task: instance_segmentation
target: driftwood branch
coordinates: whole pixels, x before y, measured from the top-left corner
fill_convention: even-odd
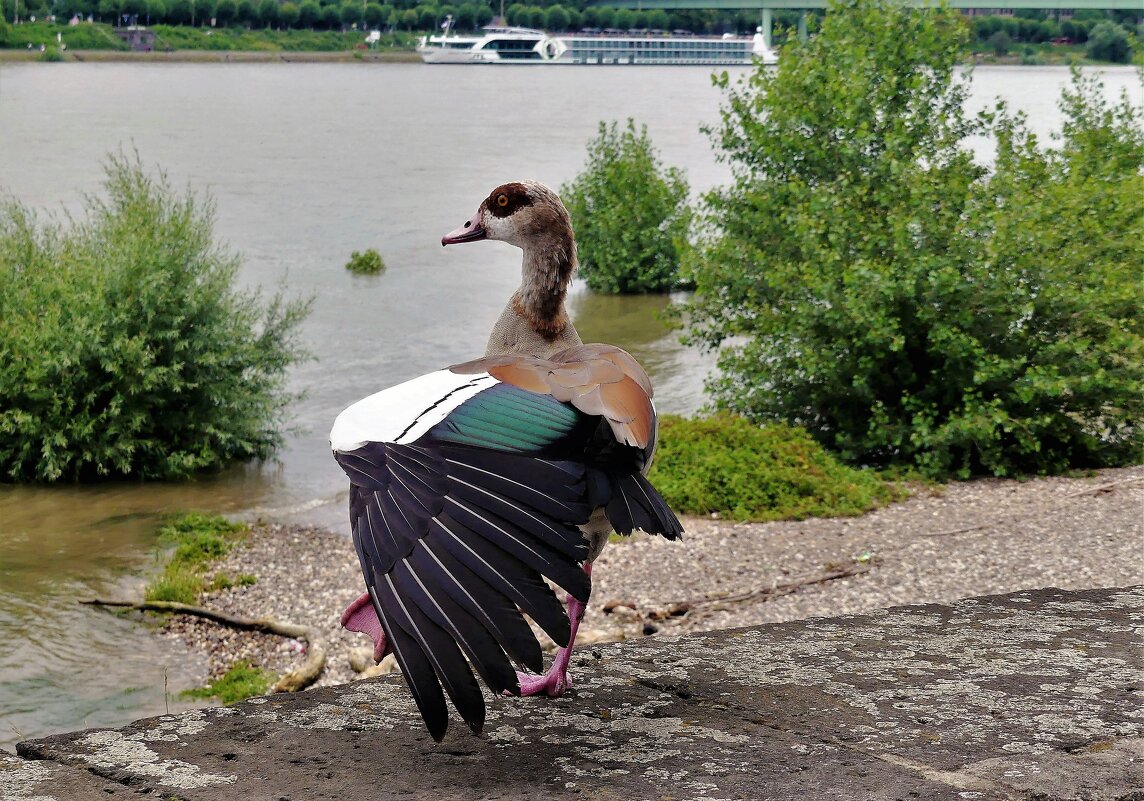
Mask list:
[[[140,602],[116,600],[92,599],[80,600],[80,604],[125,608],[142,611],[154,611],[190,615],[205,618],[229,627],[294,638],[307,643],[307,657],[299,667],[281,676],[273,686],[270,692],[295,692],[303,689],[317,680],[324,668],[326,657],[326,647],[324,641],[308,628],[300,625],[262,618],[256,619],[239,617],[198,606],[176,602],[160,601],[148,601]]]
[[[709,612],[727,609],[733,604],[757,600],[768,600],[793,593],[801,588],[866,573],[873,567],[867,562],[853,564],[814,574],[800,576],[785,582],[757,588],[737,594],[709,594],[701,598],[679,601],[670,604],[665,608],[652,613],[650,617],[657,619],[684,615],[691,611]]]

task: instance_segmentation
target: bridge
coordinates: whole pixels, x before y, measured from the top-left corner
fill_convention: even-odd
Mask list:
[[[590,0],[589,6],[633,9],[698,10],[760,10],[763,32],[769,47],[771,42],[772,16],[774,10],[797,10],[826,9],[830,5],[828,0]],[[956,9],[1027,9],[1050,10],[1117,10],[1144,11],[1144,5],[1141,0],[947,0],[948,7]],[[916,7],[935,7],[941,4],[934,0],[901,0],[906,5]],[[799,24],[799,33],[805,37],[805,13]]]

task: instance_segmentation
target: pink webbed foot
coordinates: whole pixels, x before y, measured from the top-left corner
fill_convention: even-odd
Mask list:
[[[573,684],[572,679],[566,669],[558,669],[555,664],[549,672],[540,676],[518,671],[517,676],[520,687],[520,696],[525,697],[545,694],[550,697],[560,697],[571,688]]]
[[[560,697],[574,686],[568,668],[579,625],[583,619],[586,609],[585,604],[569,596],[567,613],[570,623],[570,637],[567,647],[559,649],[553,663],[547,673],[539,676],[518,671],[517,676],[520,687],[520,695],[524,697],[544,694],[550,697]],[[582,569],[591,576],[592,562],[587,562]],[[504,695],[512,695],[507,690]]]
[[[370,595],[366,592],[356,599],[345,611],[342,616],[341,625],[348,630],[355,631],[368,634],[374,640],[374,648],[373,655],[375,662],[380,662],[389,651],[389,645],[385,634],[372,603]]]

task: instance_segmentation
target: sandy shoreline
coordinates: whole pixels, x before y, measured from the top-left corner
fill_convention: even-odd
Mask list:
[[[1076,589],[1144,584],[1144,466],[1101,471],[1085,478],[1042,478],[1022,482],[991,479],[951,484],[856,518],[737,524],[710,518],[687,518],[685,541],[675,544],[640,534],[608,548],[597,563],[583,643],[869,611],[894,605],[952,601],[959,598],[1048,586]],[[318,685],[346,682],[356,677],[348,662],[351,652],[370,646],[367,637],[340,629],[341,611],[364,589],[350,537],[311,526],[259,524],[247,542],[216,565],[217,572],[258,575],[257,584],[212,592],[201,600],[205,606],[239,616],[270,617],[311,627],[327,638],[330,658]],[[299,662],[297,644],[277,637],[235,631],[201,620],[176,616],[161,632],[207,654],[212,676],[217,676],[239,657],[280,673]],[[768,588],[813,579],[841,566],[865,570],[859,575],[801,587],[780,597],[771,597]]]

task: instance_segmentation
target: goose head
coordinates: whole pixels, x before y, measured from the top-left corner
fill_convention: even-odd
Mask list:
[[[495,188],[482,202],[473,216],[461,226],[442,237],[442,245],[458,244],[486,239],[502,241],[519,247],[527,253],[538,248],[557,246],[574,241],[570,215],[557,194],[543,183],[526,180],[503,184]],[[575,257],[574,251],[568,255]]]
[[[564,299],[577,266],[576,246],[569,212],[555,192],[540,182],[526,180],[501,184],[482,201],[475,214],[461,226],[441,238],[442,246],[488,239],[505,242],[523,249],[522,278],[520,287],[510,300],[509,308],[541,337],[542,342],[532,343],[515,335],[509,337],[513,348],[536,355],[545,355],[559,336],[566,335],[569,344],[578,344],[580,340],[566,314]],[[495,330],[490,342],[490,353],[501,353],[500,346],[492,341],[499,336]]]

